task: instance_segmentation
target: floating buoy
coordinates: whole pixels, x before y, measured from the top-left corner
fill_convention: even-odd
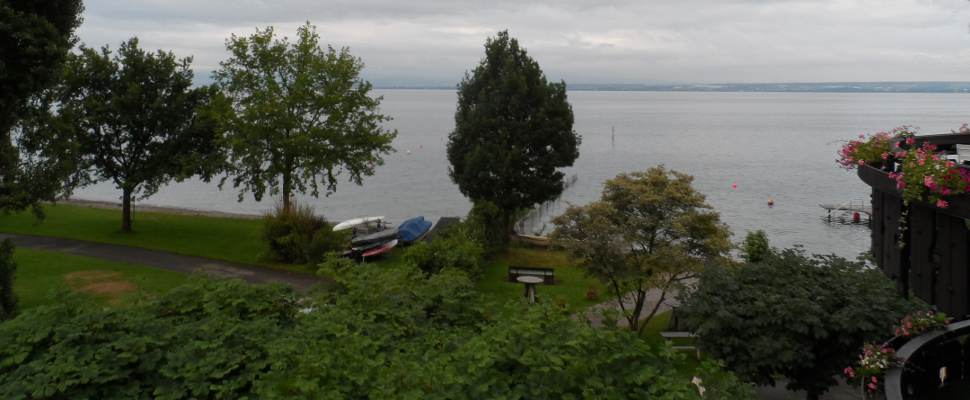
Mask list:
[[[858,223],[861,222],[861,217],[860,213],[856,211],[857,212],[853,212],[852,216],[852,220],[854,223]]]
[[[737,184],[736,182],[732,182],[731,186],[733,190],[734,189],[737,189]]]
[[[773,198],[769,196],[767,202],[767,203],[769,207],[773,207],[774,203],[774,202]]]
[[[409,148],[407,151],[406,149],[406,154],[411,154],[411,150]]]

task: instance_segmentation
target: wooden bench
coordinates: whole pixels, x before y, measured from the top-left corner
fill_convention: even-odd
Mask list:
[[[692,332],[674,331],[665,331],[659,333],[667,342],[671,343],[675,339],[692,339],[698,336]],[[694,345],[673,345],[670,347],[676,350],[693,350],[695,353],[697,358],[700,359],[700,352],[698,348]]]
[[[517,282],[517,278],[521,276],[531,276],[543,279],[543,284],[547,285],[551,285],[555,284],[554,270],[552,268],[532,267],[510,266],[508,269],[508,282]]]

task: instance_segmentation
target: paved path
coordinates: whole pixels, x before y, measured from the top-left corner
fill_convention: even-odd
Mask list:
[[[17,246],[30,249],[54,251],[114,261],[150,266],[185,273],[199,272],[219,277],[236,278],[253,283],[264,283],[275,282],[287,284],[300,291],[306,291],[312,286],[323,282],[323,280],[313,275],[272,269],[264,267],[211,259],[202,257],[181,255],[169,252],[145,249],[134,247],[60,238],[0,233],[0,241],[11,238]]]

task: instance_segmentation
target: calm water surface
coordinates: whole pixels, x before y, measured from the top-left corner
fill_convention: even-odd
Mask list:
[[[696,188],[703,192],[739,238],[753,229],[764,229],[776,246],[802,245],[812,252],[833,253],[851,257],[868,248],[869,232],[865,226],[830,225],[823,221],[824,212],[817,204],[868,199],[867,187],[852,173],[839,169],[834,162],[841,141],[864,132],[883,130],[904,124],[918,126],[922,133],[944,133],[969,120],[970,95],[948,94],[711,93],[669,92],[607,92],[575,91],[568,94],[575,113],[575,128],[583,137],[580,157],[566,175],[577,175],[577,181],[549,211],[553,215],[567,203],[583,204],[597,199],[604,181],[622,172],[646,169],[658,163],[694,175]],[[417,214],[432,218],[465,214],[470,206],[447,176],[446,138],[453,125],[456,96],[452,90],[381,90],[384,100],[381,110],[395,118],[389,125],[399,130],[395,153],[386,158],[386,164],[360,186],[343,181],[334,195],[323,199],[300,198],[334,221],[365,215],[384,215],[395,222]],[[237,192],[228,186],[222,192],[213,184],[189,181],[165,187],[143,204],[245,213],[263,213],[273,208],[273,200],[237,202]],[[116,201],[120,193],[107,183],[77,191],[75,198]],[[766,206],[769,196],[776,200],[773,209]],[[529,230],[544,229],[541,220]]]

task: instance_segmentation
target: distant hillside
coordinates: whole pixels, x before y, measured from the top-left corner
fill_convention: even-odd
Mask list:
[[[569,90],[625,91],[679,91],[702,92],[845,92],[868,93],[970,93],[970,82],[827,82],[823,83],[749,83],[705,84],[568,84]]]
[[[696,92],[807,92],[852,93],[970,93],[970,82],[827,82],[823,83],[737,83],[715,84],[567,84],[569,90],[580,91],[673,91]],[[377,89],[410,89],[455,90],[454,85],[422,84],[385,84],[375,84]]]

